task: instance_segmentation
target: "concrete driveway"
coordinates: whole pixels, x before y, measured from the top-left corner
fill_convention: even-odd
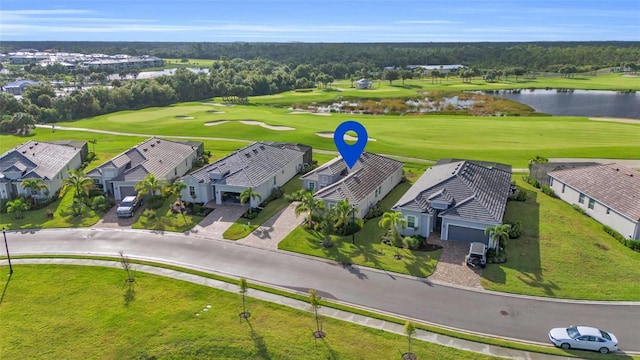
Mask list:
[[[115,204],[93,227],[98,228],[131,228],[131,226],[138,218],[145,208],[144,204],[137,209],[132,217],[128,218],[121,218],[117,217],[116,212],[118,205],[119,204]]]
[[[254,231],[246,237],[237,241],[239,243],[251,246],[269,249],[277,249],[278,243],[292,231],[296,227],[301,224],[303,218],[297,218],[295,214],[295,208],[298,204],[297,202],[293,202],[264,223]]]
[[[247,206],[236,204],[223,204],[221,205],[216,205],[215,209],[193,228],[188,232],[204,237],[221,239],[224,232],[249,208]]]

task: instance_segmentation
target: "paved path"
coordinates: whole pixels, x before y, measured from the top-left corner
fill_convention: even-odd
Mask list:
[[[440,245],[443,249],[434,273],[428,279],[432,281],[436,281],[478,289],[483,289],[481,284],[480,277],[482,271],[480,267],[472,268],[466,265],[465,258],[470,246],[466,243],[451,241],[443,241],[439,239],[439,234],[428,239],[428,243]]]
[[[231,204],[226,204],[222,205],[215,205],[218,206],[199,223],[187,232],[193,234],[197,234],[198,236],[210,238],[222,238],[223,233],[249,208],[246,206]]]
[[[6,234],[12,254],[83,254],[115,256],[120,250],[132,258],[145,259],[239,277],[244,277],[253,282],[259,282],[296,291],[304,291],[312,286],[323,297],[465,331],[481,333],[498,337],[548,344],[547,333],[550,328],[579,323],[585,323],[610,330],[618,336],[621,348],[627,351],[640,351],[640,334],[637,330],[640,323],[640,302],[614,302],[570,301],[536,297],[519,296],[447,285],[436,282],[359,266],[342,266],[334,261],[285,252],[256,248],[232,242],[193,235],[122,229],[103,231],[95,229],[52,229],[42,230],[10,231]]]
[[[554,356],[511,349],[477,343],[444,335],[437,334],[423,330],[418,329],[414,338],[423,341],[435,344],[492,356],[514,359],[550,360],[567,359],[574,359],[576,358]],[[353,323],[358,325],[381,330],[405,336],[404,327],[398,324],[327,307],[320,307],[318,311],[319,315]],[[134,270],[189,282],[234,293],[238,292],[237,285],[191,274],[168,269],[144,265],[134,264]],[[94,266],[120,268],[120,263],[112,261],[91,260],[81,259],[15,259],[14,264],[44,264]],[[308,312],[312,310],[307,302],[294,299],[254,289],[248,289],[247,296]],[[294,291],[301,295],[309,295],[304,291]],[[419,323],[417,319],[405,318],[414,322]],[[286,289],[279,289],[284,291],[293,292]],[[331,330],[326,329],[331,335]]]
[[[296,217],[295,208],[297,206],[297,202],[293,202],[259,227],[246,237],[236,241],[238,243],[261,248],[270,249],[277,249],[278,243],[292,231],[296,227],[300,224],[302,220]]]

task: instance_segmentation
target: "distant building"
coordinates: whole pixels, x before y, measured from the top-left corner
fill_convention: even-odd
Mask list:
[[[20,79],[10,83],[7,83],[4,87],[4,91],[11,94],[16,95],[22,95],[28,86],[35,85],[39,84],[39,82],[31,80],[24,79]]]
[[[427,71],[431,71],[436,70],[442,73],[445,73],[454,72],[460,69],[465,68],[466,68],[466,66],[459,64],[452,64],[448,65],[410,65],[406,67],[410,70],[412,70],[416,68],[421,68]]]
[[[373,84],[371,81],[365,78],[360,78],[356,83],[356,89],[371,89]]]

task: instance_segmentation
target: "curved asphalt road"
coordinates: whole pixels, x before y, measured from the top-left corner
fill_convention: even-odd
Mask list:
[[[315,288],[321,296],[459,329],[502,337],[548,344],[547,335],[549,328],[577,324],[589,324],[607,329],[617,334],[622,350],[640,352],[640,303],[590,302],[572,302],[515,296],[459,288],[430,283],[423,279],[415,279],[391,273],[359,267],[342,266],[332,261],[249,247],[223,240],[206,239],[191,235],[129,230],[72,229],[8,232],[7,237],[11,254],[75,254],[114,255],[121,251],[133,258],[143,258],[237,276],[243,276],[250,280],[306,292],[308,288]]]

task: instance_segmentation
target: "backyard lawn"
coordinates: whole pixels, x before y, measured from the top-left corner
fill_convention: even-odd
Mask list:
[[[321,243],[322,233],[305,229],[300,226],[297,227],[277,245],[279,249],[291,251],[335,260],[347,264],[356,264],[419,277],[426,277],[432,274],[442,251],[413,251],[406,249],[398,250],[402,256],[402,260],[396,260],[394,256],[396,252],[392,247],[381,243],[381,238],[386,231],[378,226],[380,216],[367,221],[364,225],[363,229],[355,234],[355,244],[352,244],[352,236],[331,236],[334,244],[331,248],[325,248]],[[381,201],[381,208],[387,212],[395,203],[411,186],[411,182],[405,182],[400,184]]]
[[[612,237],[604,232],[602,225],[590,218],[577,212],[568,204],[559,199],[549,197],[522,181],[519,176],[515,176],[519,186],[529,193],[529,199],[525,202],[508,202],[505,219],[521,220],[523,225],[523,234],[521,238],[509,240],[507,246],[508,262],[500,265],[489,265],[483,272],[482,286],[486,289],[504,292],[562,298],[604,300],[640,300],[640,252],[636,252],[620,244]]]
[[[1,299],[2,317],[0,324],[0,350],[3,360],[44,358],[49,359],[321,359],[390,359],[398,357],[408,348],[406,337],[322,317],[322,326],[328,337],[316,341],[312,334],[316,325],[312,313],[296,310],[254,299],[247,298],[250,319],[241,321],[238,316],[242,309],[239,295],[194,284],[137,272],[133,295],[126,306],[124,295],[127,290],[124,270],[94,267],[36,265],[14,265],[15,273],[6,285]],[[490,357],[414,340],[412,349],[419,359],[489,359]],[[1,266],[0,273],[8,273],[7,266]]]

